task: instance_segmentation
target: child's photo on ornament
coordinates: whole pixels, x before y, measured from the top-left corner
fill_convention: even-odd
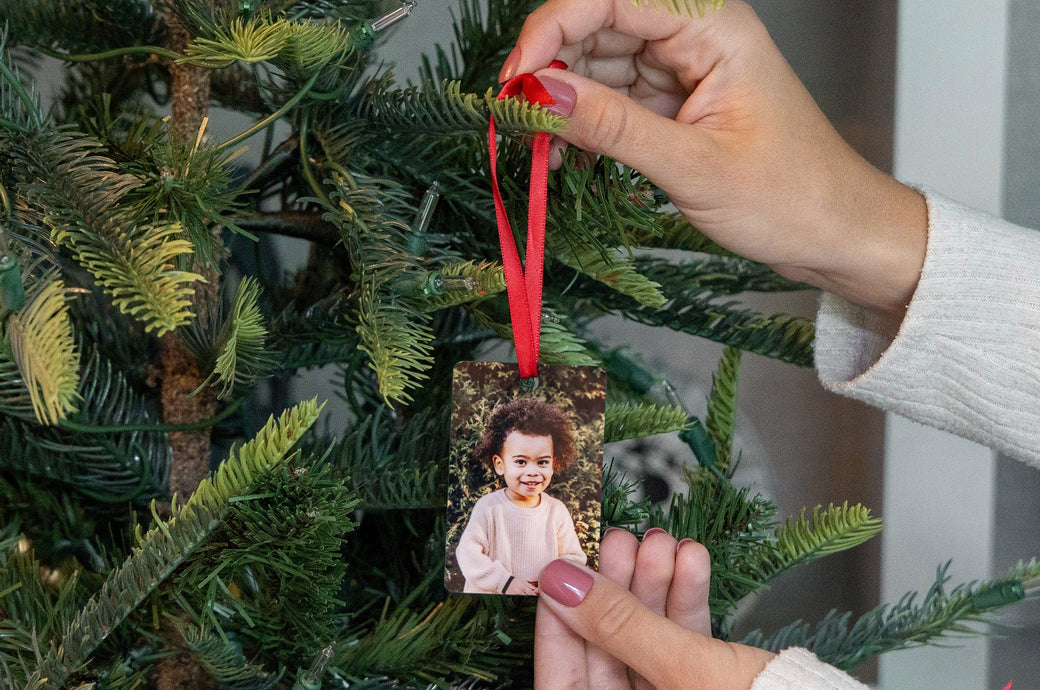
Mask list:
[[[525,393],[515,364],[464,362],[457,365],[454,374],[447,521],[445,585],[449,591],[460,593],[538,595],[538,572],[551,561],[561,557],[595,568],[599,536],[602,469],[603,418],[605,405],[605,375],[595,367],[541,365],[536,389]]]

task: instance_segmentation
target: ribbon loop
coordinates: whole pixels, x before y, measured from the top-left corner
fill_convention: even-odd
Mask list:
[[[540,338],[544,259],[545,227],[547,207],[548,162],[550,147],[550,138],[547,132],[536,133],[533,144],[532,168],[530,177],[527,243],[525,262],[521,261],[497,180],[497,143],[494,118],[490,118],[488,138],[492,186],[514,341],[521,378],[526,379],[536,377]],[[554,105],[555,101],[534,74],[520,74],[507,81],[497,98],[519,97],[540,105]],[[566,64],[554,60],[549,67],[566,69]]]

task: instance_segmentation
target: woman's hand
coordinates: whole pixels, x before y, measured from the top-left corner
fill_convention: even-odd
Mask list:
[[[555,112],[571,110],[566,130],[559,136],[582,149],[608,155],[641,171],[657,184],[692,223],[725,247],[771,266],[785,276],[810,283],[875,309],[900,314],[914,291],[924,255],[927,220],[923,197],[870,166],[840,138],[797,78],[750,7],[736,0],[702,17],[657,9],[654,3],[625,0],[549,0],[529,16],[500,76],[504,79],[521,72],[534,72],[558,101]],[[572,71],[542,69],[555,57],[569,64]]]
[[[535,688],[588,688],[598,690],[629,688],[748,688],[774,655],[763,650],[711,639],[708,600],[710,564],[705,547],[689,540],[678,543],[663,530],[649,530],[641,543],[624,530],[609,530],[602,539],[599,574],[560,558],[543,569],[539,582],[541,591],[536,622],[535,657]]]

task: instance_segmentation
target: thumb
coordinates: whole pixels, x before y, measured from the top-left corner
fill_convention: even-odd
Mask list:
[[[566,128],[557,135],[577,147],[594,153],[603,154],[634,168],[652,178],[667,176],[667,160],[696,160],[694,151],[682,150],[695,147],[699,139],[691,126],[677,122],[647,109],[626,96],[591,79],[561,69],[544,69],[534,74],[559,105],[550,107],[551,111],[568,117]]]
[[[624,663],[657,688],[723,687],[748,688],[772,656],[763,650],[731,644],[690,631],[649,609],[631,592],[597,573],[563,559],[550,562],[542,571],[539,580],[542,600],[560,620],[583,638]]]

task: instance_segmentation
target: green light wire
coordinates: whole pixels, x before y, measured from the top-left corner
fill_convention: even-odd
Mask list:
[[[90,434],[124,433],[137,432],[188,432],[199,431],[213,427],[239,410],[243,403],[243,399],[238,398],[224,410],[211,418],[195,422],[169,425],[150,424],[111,426],[85,425],[67,420],[59,420],[58,426],[75,432]]]

